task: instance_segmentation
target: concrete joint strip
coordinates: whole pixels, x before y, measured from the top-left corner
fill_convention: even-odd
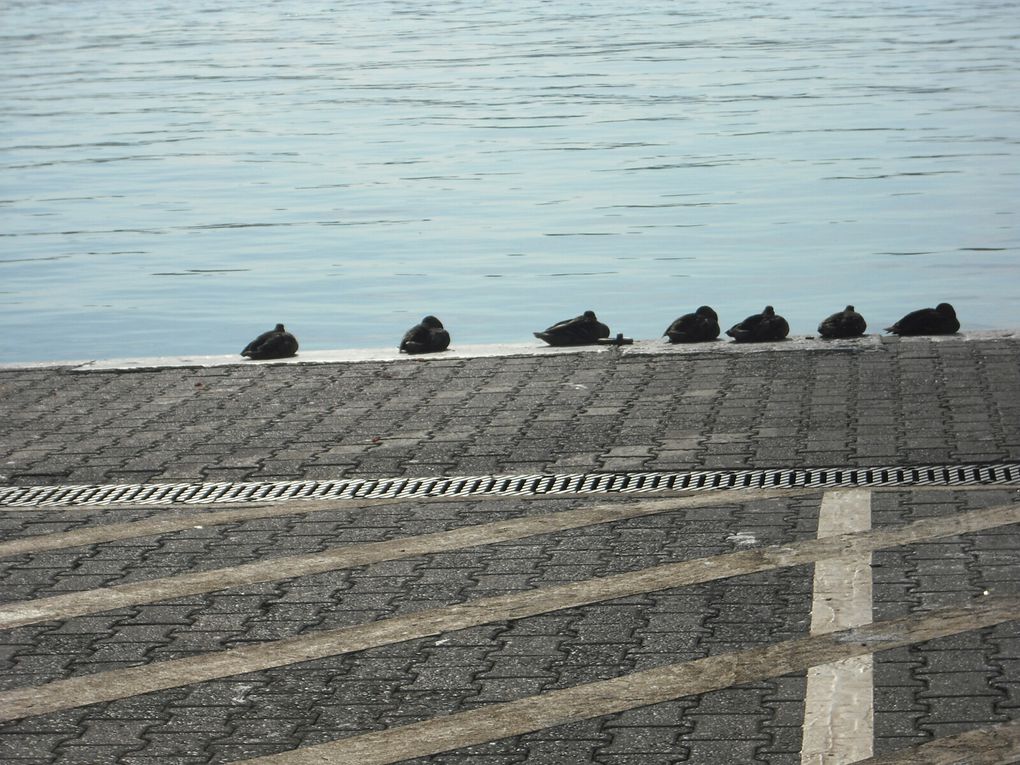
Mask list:
[[[1020,721],[1014,721],[941,738],[913,747],[860,761],[856,765],[1006,765],[1010,763],[1020,762]]]
[[[286,516],[330,510],[358,510],[404,503],[409,500],[367,500],[350,504],[333,501],[298,504],[289,503],[281,504],[249,505],[235,508],[198,512],[138,521],[97,525],[72,531],[25,537],[0,543],[0,557],[89,545],[147,536],[153,536],[206,526],[221,525],[255,519]],[[26,512],[27,508],[14,508]],[[130,509],[118,506],[117,510]]]
[[[860,552],[971,532],[1020,522],[1020,504],[986,509],[952,517],[926,519],[893,529],[860,532],[685,561],[591,580],[474,600],[466,603],[265,643],[114,671],[76,677],[0,693],[0,721],[10,720],[318,659],[500,621],[523,618],[612,599],[808,563],[842,555],[849,549]]]
[[[462,527],[448,531],[378,542],[345,546],[307,555],[283,556],[264,561],[125,584],[0,605],[0,630],[53,619],[63,619],[146,603],[227,589],[232,587],[281,580],[386,561],[507,541],[681,509],[737,502],[732,493],[723,492],[716,496],[673,498],[627,503],[608,503],[550,514]],[[742,492],[740,501],[788,496],[793,492]]]
[[[993,598],[989,597],[967,607],[943,609],[901,619],[786,641],[773,645],[681,663],[493,705],[283,753],[239,761],[251,765],[387,765],[641,707],[797,672],[814,666],[935,639],[1015,620],[1020,612],[1020,597]]]

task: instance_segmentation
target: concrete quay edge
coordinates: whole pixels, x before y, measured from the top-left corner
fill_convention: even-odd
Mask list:
[[[624,355],[639,354],[689,355],[711,353],[757,353],[781,350],[796,351],[823,351],[837,349],[870,349],[891,343],[976,341],[1019,338],[1020,330],[1006,330],[969,331],[946,336],[904,337],[870,334],[858,339],[840,340],[826,340],[808,336],[792,336],[785,341],[753,344],[743,344],[721,339],[716,342],[688,344],[671,344],[663,340],[634,340],[632,344],[554,347],[533,343],[504,343],[455,346],[441,353],[409,356],[391,348],[342,349],[301,351],[293,358],[262,361],[245,360],[235,354],[167,356],[15,362],[0,362],[0,372],[7,370],[61,368],[77,372],[96,371],[118,371],[180,367],[250,366],[272,364],[315,364],[486,358],[514,356],[552,356],[576,353],[601,353],[617,351]]]

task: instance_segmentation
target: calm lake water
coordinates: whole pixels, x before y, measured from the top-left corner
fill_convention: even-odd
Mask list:
[[[701,3],[589,1],[325,2],[6,0],[0,14],[0,283],[1,361],[238,352],[256,333],[284,321],[307,349],[390,346],[426,312],[442,317],[457,344],[531,340],[531,331],[591,308],[617,333],[656,338],[674,317],[709,302],[727,326],[771,302],[797,333],[811,333],[820,319],[852,301],[876,331],[911,309],[947,300],[955,304],[965,330],[1018,327],[1020,167],[1020,3],[979,0]]]

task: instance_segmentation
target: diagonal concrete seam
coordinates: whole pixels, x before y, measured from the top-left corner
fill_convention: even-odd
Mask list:
[[[250,765],[386,765],[640,707],[805,670],[810,667],[965,632],[1018,619],[1020,597],[988,598],[967,607],[942,609],[915,616],[787,641],[761,648],[745,650],[672,665],[502,703],[269,756],[239,761]]]
[[[900,527],[845,534],[662,565],[622,574],[487,598],[368,623],[191,657],[46,683],[0,693],[0,721],[14,719],[332,656],[504,620],[517,619],[627,596],[808,563],[852,553],[861,555],[873,550],[976,531],[1020,522],[1020,503],[976,511],[962,515],[920,520]]]

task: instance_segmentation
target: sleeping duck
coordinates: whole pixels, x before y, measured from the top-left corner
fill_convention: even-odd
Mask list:
[[[717,313],[710,306],[701,306],[693,313],[686,314],[677,319],[668,327],[664,333],[671,343],[690,343],[710,341],[717,339],[720,333]]]
[[[428,315],[423,318],[421,322],[408,330],[404,335],[399,347],[399,351],[411,354],[428,353],[446,350],[450,343],[450,336],[440,320],[432,315]]]
[[[608,326],[598,321],[594,311],[587,310],[580,316],[559,322],[540,332],[532,333],[538,338],[553,346],[566,346],[594,344],[600,339],[609,337],[610,331]]]
[[[283,324],[277,324],[273,330],[262,333],[245,347],[240,355],[246,357],[257,360],[286,358],[295,355],[298,349],[298,341],[291,333],[286,331]]]
[[[954,309],[949,303],[940,303],[934,308],[925,308],[910,312],[890,327],[886,328],[887,332],[899,335],[939,335],[956,333],[961,328]]]
[[[730,328],[726,333],[739,343],[750,342],[765,342],[785,339],[789,332],[788,322],[782,316],[775,314],[773,306],[766,306],[762,313],[749,316],[739,323]]]
[[[822,338],[849,338],[862,336],[866,330],[867,325],[862,315],[856,312],[853,305],[847,305],[844,311],[834,313],[822,321],[818,327],[818,332]]]

